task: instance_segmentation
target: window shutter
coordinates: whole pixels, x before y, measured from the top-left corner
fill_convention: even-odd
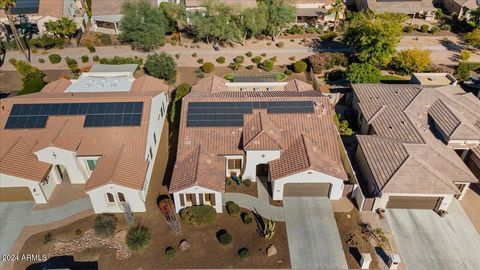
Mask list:
[[[180,204],[182,207],[185,206],[185,201],[184,194],[179,194],[180,200]]]
[[[204,199],[203,194],[199,194],[199,204],[202,205],[204,204]]]
[[[211,194],[210,195],[210,201],[212,206],[215,206],[216,204],[215,198],[215,194],[213,193]]]

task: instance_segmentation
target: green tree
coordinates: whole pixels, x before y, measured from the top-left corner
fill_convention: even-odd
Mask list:
[[[62,18],[56,21],[48,21],[45,25],[47,33],[48,32],[59,38],[70,38],[75,34],[77,30],[77,26],[75,22],[67,17],[62,17]]]
[[[295,8],[290,0],[261,0],[258,5],[258,14],[264,13],[266,16],[268,24],[265,33],[272,38],[275,43],[276,39],[294,22],[295,18]]]
[[[21,80],[23,85],[19,95],[21,95],[38,92],[44,87],[46,83],[44,81],[45,74],[37,68],[32,66],[27,61],[17,60],[14,65],[18,73],[22,76]]]
[[[344,135],[349,136],[353,134],[353,132],[351,128],[349,128],[349,124],[347,120],[341,120],[341,114],[338,114],[334,113],[333,116],[333,121],[337,127],[338,131],[339,131],[340,135]]]
[[[427,50],[421,50],[417,48],[409,49],[403,50],[397,53],[397,55],[393,59],[392,64],[399,73],[403,74],[407,74],[409,75],[414,72],[423,72],[427,70],[431,65],[430,52]]]
[[[20,38],[16,29],[12,14],[11,13],[11,9],[15,7],[16,3],[16,0],[0,0],[0,10],[4,10],[5,14],[6,14],[9,25],[18,49],[22,52],[27,60],[29,59],[28,54]]]
[[[238,7],[225,4],[223,1],[217,0],[208,0],[204,2],[205,11],[196,11],[190,15],[192,25],[193,25],[197,38],[204,39],[209,43],[211,41],[226,41],[239,42],[241,39],[242,33],[237,23],[240,11]]]
[[[353,63],[348,66],[347,73],[347,80],[351,83],[379,83],[381,78],[381,70],[374,65],[367,63]]]
[[[162,2],[159,7],[159,8],[168,20],[171,32],[178,32],[182,30],[186,27],[187,23],[187,15],[186,10],[184,5],[174,3]]]
[[[335,15],[334,26],[333,31],[335,32],[338,25],[338,22],[341,15],[343,15],[346,9],[346,5],[344,4],[343,0],[335,0],[333,4],[332,2],[331,8],[329,12],[330,14],[334,14]]]
[[[174,93],[174,101],[173,99],[170,115],[170,121],[176,126],[178,125],[181,108],[182,101],[183,97],[187,95],[190,91],[192,86],[186,83],[181,83],[183,84],[178,85],[175,90]]]
[[[119,36],[119,39],[124,42],[130,42],[135,46],[146,51],[150,51],[164,42],[164,38],[168,27],[168,22],[161,9],[152,6],[151,1],[145,0],[139,0],[135,2],[128,1],[123,5],[122,12],[123,16],[121,21],[120,28],[121,32]]]
[[[259,12],[259,9],[255,8],[249,8],[241,11],[240,15],[237,19],[237,23],[242,33],[241,40],[244,47],[245,43],[248,38],[252,38],[266,30],[268,23],[267,18],[267,14],[264,12]]]
[[[161,79],[163,79],[171,83],[175,81],[176,75],[176,64],[172,56],[164,52],[160,53],[161,54],[156,53],[148,56],[144,67],[147,73],[152,76]]]
[[[395,48],[399,41],[402,35],[402,15],[390,14],[378,15],[373,19],[369,14],[359,13],[353,17],[348,26],[345,34],[344,39],[349,46],[355,48],[359,62],[368,62],[377,66],[386,66],[390,61],[395,52]]]
[[[465,35],[465,39],[466,43],[472,46],[476,47],[480,47],[480,28],[478,28],[472,31],[473,32],[468,33]]]
[[[475,26],[478,27],[480,26],[480,7],[475,8],[477,9],[470,10],[469,15],[470,13],[470,19],[473,23],[474,21]]]
[[[38,38],[34,40],[34,45],[38,47],[43,48],[46,52],[46,50],[54,47],[57,43],[57,39],[50,35],[44,33]]]

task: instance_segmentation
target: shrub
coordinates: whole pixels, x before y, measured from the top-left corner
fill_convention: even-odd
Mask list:
[[[197,53],[194,53],[190,56],[194,57],[197,57]]]
[[[40,58],[38,59],[39,63],[45,63],[45,60],[42,58]]]
[[[339,69],[334,69],[325,74],[325,79],[328,83],[329,82],[333,83],[337,81],[345,78],[346,74],[347,73],[343,70]]]
[[[34,48],[35,49],[31,49],[31,53],[34,54],[38,53],[38,50]]]
[[[249,52],[245,53],[245,56],[249,57],[249,58],[253,56],[251,55],[253,55],[251,51],[247,51]]]
[[[407,26],[405,26],[403,30],[404,30],[404,32],[408,33],[412,33],[414,29],[413,30],[413,26],[409,25]]]
[[[268,55],[266,53],[262,53],[261,55],[262,57],[266,57]]]
[[[99,36],[100,43],[103,45],[111,45],[112,41],[111,38],[111,36],[107,34],[101,33]]]
[[[55,64],[60,63],[62,58],[61,57],[59,54],[52,54],[48,56],[49,60],[52,63],[50,64]]]
[[[272,70],[274,65],[273,61],[269,60],[266,60],[260,64],[259,67],[264,70],[268,72]]]
[[[180,54],[175,54],[175,58],[178,60],[180,58]]]
[[[461,80],[465,80],[469,79],[470,75],[470,72],[479,68],[480,67],[480,63],[476,63],[460,62],[455,71],[455,73]]]
[[[100,60],[99,56],[98,55],[94,55],[96,56],[93,56],[92,60],[95,62],[99,62]]]
[[[471,56],[471,52],[468,50],[462,50],[460,53],[460,59],[463,61],[467,61]]]
[[[176,251],[174,247],[167,247],[165,251],[165,253],[166,257],[171,258],[175,257],[176,253]]]
[[[302,26],[298,25],[293,25],[289,30],[288,28],[286,32],[289,34],[304,34],[305,30],[306,29]]]
[[[74,59],[67,57],[66,56],[65,60],[67,64],[68,67],[73,70],[78,68],[78,62]]]
[[[175,81],[176,75],[176,64],[172,56],[164,52],[158,54],[157,53],[148,56],[144,67],[147,73],[152,76],[157,78],[167,80],[165,81],[171,82]]]
[[[240,213],[240,209],[239,205],[234,202],[230,201],[228,201],[227,203],[226,201],[226,206],[228,214],[233,217],[238,217]]]
[[[284,73],[288,76],[292,75],[293,73],[291,70],[287,69],[287,71],[286,69]]]
[[[420,31],[420,32],[425,33],[427,33],[429,30],[429,26],[425,24],[423,24],[422,26],[421,24]]]
[[[252,181],[249,179],[245,179],[244,181],[243,179],[243,184],[248,187],[250,187],[252,185]]]
[[[436,26],[434,26],[433,28],[432,26],[431,33],[434,34],[435,34],[441,31],[440,27]]]
[[[233,180],[229,177],[227,177],[225,181],[226,185],[229,186],[233,183]]]
[[[238,56],[237,56],[232,60],[236,63],[240,63],[241,65],[244,61],[244,56],[240,55]]]
[[[284,46],[284,42],[279,42],[275,45],[279,48],[283,48]]]
[[[225,57],[221,56],[222,57],[218,57],[216,60],[216,62],[220,64],[224,64],[225,62]]]
[[[43,244],[47,244],[47,243],[51,242],[52,238],[52,233],[50,232],[46,232],[43,237]]]
[[[307,69],[307,65],[304,61],[300,60],[300,61],[295,62],[293,65],[294,72],[299,73],[305,72]]]
[[[176,40],[172,40],[171,43],[172,46],[177,46],[177,41]]]
[[[347,66],[348,62],[348,60],[345,54],[343,53],[317,53],[319,54],[312,55],[308,57],[308,60],[312,68],[314,73],[321,73],[322,71],[331,69],[338,66],[343,67]]]
[[[15,66],[17,61],[15,58],[11,58],[7,61],[9,61],[9,63]]]
[[[203,64],[204,60],[201,58],[200,57],[197,61],[197,63],[202,64]]]
[[[83,232],[82,231],[81,229],[76,229],[75,232],[76,237],[77,236],[81,236]]]
[[[87,49],[88,49],[90,53],[95,53],[96,52],[96,48],[90,45],[87,45]]]
[[[206,73],[209,73],[213,71],[215,67],[213,63],[209,62],[207,62],[202,65],[202,71]]]
[[[203,73],[199,73],[195,76],[198,78],[204,78],[205,76],[205,74]]]
[[[290,56],[292,57],[289,57],[290,62],[291,61],[295,61],[296,57],[294,56]]]
[[[250,60],[252,61],[252,62],[258,65],[259,64],[261,63],[262,59],[262,57],[260,56],[256,56]]]
[[[211,206],[207,205],[196,205],[198,206],[193,206],[184,208],[181,212],[180,215],[183,220],[188,224],[193,225],[198,225],[211,224],[215,222],[216,214],[217,214],[215,209]]]
[[[243,260],[247,259],[250,255],[249,250],[247,248],[244,248],[240,249],[238,253],[241,259],[242,260]]]
[[[396,71],[402,74],[410,74],[414,72],[424,72],[430,67],[431,63],[430,55],[430,51],[426,50],[422,50],[415,48],[413,49],[408,49],[400,51],[397,54],[392,60],[392,65]]]
[[[218,238],[219,242],[223,245],[229,245],[232,241],[232,237],[227,231],[223,230],[221,230],[220,232],[219,230],[219,234]]]
[[[441,30],[447,31],[451,31],[451,26],[448,24],[444,24],[441,26]]]
[[[323,41],[330,41],[334,40],[337,36],[337,33],[336,33],[332,31],[328,31],[320,35],[320,39]]]
[[[254,66],[255,65],[248,65],[246,68],[249,70],[253,70]]]
[[[87,63],[89,61],[89,57],[86,55],[82,55],[81,57],[82,63]]]
[[[143,60],[142,58],[134,57],[124,57],[116,56],[112,58],[101,58],[100,61],[101,64],[120,65],[121,64],[135,64],[139,65],[139,66],[143,64]]]
[[[102,214],[96,216],[94,222],[94,230],[96,235],[102,237],[109,237],[113,235],[115,233],[117,225],[117,218],[112,214]]]
[[[275,63],[277,60],[277,56],[275,56],[269,59],[270,60]]]
[[[371,64],[367,63],[353,63],[348,66],[347,72],[347,80],[351,83],[379,83],[381,76],[381,71],[375,66]]]
[[[129,229],[129,230],[126,237],[126,244],[129,249],[133,251],[140,251],[147,247],[150,244],[151,240],[151,234],[148,229],[148,228],[139,225],[139,226],[134,227]]]
[[[254,221],[253,220],[252,214],[251,214],[247,212],[243,212],[241,215],[242,220],[244,224],[250,224]]]
[[[38,92],[42,90],[46,83],[44,82],[43,78],[38,77],[34,76],[27,76],[23,78],[22,79],[23,85],[21,90],[19,91],[18,95],[23,95]]]
[[[190,47],[191,48],[193,49],[196,48],[194,44],[191,44]]]

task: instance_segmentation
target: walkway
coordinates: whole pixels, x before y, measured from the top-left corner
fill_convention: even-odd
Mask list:
[[[258,198],[246,194],[240,193],[223,193],[223,201],[224,205],[227,201],[232,201],[236,203],[241,207],[247,209],[258,212],[262,217],[276,221],[285,222],[285,216],[283,208],[270,205],[269,200],[269,195],[264,184],[263,184],[258,179],[257,184]]]
[[[348,269],[339,233],[330,203],[330,199],[326,197],[284,197],[283,201],[285,210],[289,249],[290,253],[291,265],[293,269]]]
[[[55,223],[52,227],[57,227],[64,223],[63,220],[73,217],[77,218],[69,221],[70,222],[82,217],[93,214],[93,211],[90,198],[86,196],[59,207],[43,210],[33,210],[34,206],[34,202],[0,202],[0,254],[18,254],[26,240],[38,230],[30,230],[31,226],[35,226]],[[22,228],[25,232],[28,226],[29,232],[27,235],[23,235]],[[4,269],[8,269],[6,261],[3,266],[0,260],[0,264]],[[40,231],[53,228],[49,225],[48,228],[44,228]]]

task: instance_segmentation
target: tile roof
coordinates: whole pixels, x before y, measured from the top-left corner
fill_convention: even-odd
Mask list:
[[[378,0],[367,0],[368,8],[376,13],[398,13],[413,14],[422,11],[435,11],[436,9],[433,4],[432,0],[405,1],[399,0],[384,1]]]
[[[288,81],[287,84],[284,89],[286,91],[298,92],[309,91],[313,91],[314,89],[312,85],[302,81],[295,78],[293,79]]]
[[[322,150],[323,159],[330,158],[331,168],[324,168],[326,173],[343,171],[338,145],[338,132],[332,120],[332,110],[328,98],[315,91],[298,92],[294,91],[272,91],[258,92],[240,91],[236,92],[227,90],[220,92],[215,92],[204,89],[215,85],[223,90],[221,85],[211,84],[224,80],[220,78],[209,78],[192,87],[192,91],[183,99],[178,141],[177,158],[169,190],[175,192],[192,185],[199,185],[223,192],[225,188],[226,163],[224,155],[244,155],[244,143],[247,148],[261,146],[261,148],[276,148],[287,149],[303,134],[307,136],[317,148]],[[313,101],[315,106],[314,113],[268,113],[256,110],[249,114],[244,114],[244,127],[186,127],[188,104],[192,102],[235,102],[237,101]],[[205,171],[205,175],[201,178],[198,171]],[[198,164],[196,168],[190,168],[194,164]]]
[[[1,106],[0,117],[0,153],[2,157],[0,161],[0,173],[16,176],[40,182],[50,165],[38,161],[34,153],[48,146],[53,146],[72,151],[78,156],[109,156],[108,161],[118,149],[122,148],[122,155],[117,161],[115,168],[99,166],[116,177],[110,180],[117,184],[136,189],[142,189],[146,170],[146,149],[152,98],[165,91],[168,87],[162,84],[161,80],[146,78],[140,78],[137,91],[123,92],[75,93],[61,92],[58,87],[63,86],[65,91],[68,85],[63,78],[44,87],[48,90],[32,94],[7,98],[0,101]],[[143,102],[143,109],[140,126],[116,127],[82,127],[86,116],[82,115],[60,116],[49,116],[46,127],[39,129],[4,129],[6,121],[14,104],[67,103],[79,103],[82,102]],[[97,186],[105,183],[102,177],[95,177],[87,181],[87,187]],[[6,151],[13,146],[15,151]],[[158,86],[149,85],[152,81]],[[113,164],[108,162],[101,162],[101,164]],[[141,89],[144,85],[148,90]]]
[[[433,120],[439,129],[451,136],[455,135],[464,138],[479,138],[480,130],[475,129],[474,124],[480,120],[480,102],[464,92],[458,86],[450,86],[422,89],[417,86],[396,86],[380,84],[376,85],[351,85],[359,102],[359,108],[365,116],[371,115],[368,121],[372,126],[375,135],[361,135],[357,136],[361,148],[366,158],[370,170],[379,189],[384,192],[402,192],[409,193],[430,192],[439,193],[448,191],[449,194],[458,192],[453,183],[452,178],[456,182],[476,182],[475,178],[463,162],[454,151],[436,138],[429,124],[429,115]],[[417,173],[422,177],[412,177],[413,173]],[[374,114],[370,108],[378,108]],[[367,108],[366,113],[362,110]]]
[[[92,15],[94,16],[105,15],[118,15],[122,14],[122,8],[125,3],[131,1],[129,0],[95,0],[93,1],[92,2]],[[152,5],[157,6],[157,0],[150,0],[148,1],[152,3]]]
[[[224,0],[221,2],[223,2],[229,5],[238,5],[244,8],[249,8],[256,7],[257,5],[256,0]],[[203,6],[204,0],[185,0],[185,4],[187,8],[194,7],[199,7]]]

